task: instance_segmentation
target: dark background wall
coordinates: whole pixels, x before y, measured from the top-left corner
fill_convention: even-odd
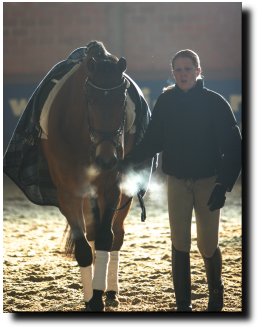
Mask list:
[[[169,65],[171,59],[176,51],[186,48],[192,49],[199,54],[207,87],[214,89],[223,94],[231,104],[238,118],[241,116],[241,31],[242,3],[172,3],[132,3],[94,3],[90,2],[82,3],[67,2],[57,3],[17,3],[5,2],[3,6],[3,57],[4,79],[4,146],[5,146],[18,119],[35,87],[54,64],[66,58],[73,49],[82,46],[95,39],[102,41],[110,52],[118,56],[126,57],[128,64],[127,73],[140,84],[152,108],[163,86],[169,83],[171,78]]]

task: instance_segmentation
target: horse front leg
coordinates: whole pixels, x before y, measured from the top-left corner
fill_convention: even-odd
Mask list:
[[[117,211],[114,216],[113,226],[112,227],[114,236],[112,248],[110,254],[110,258],[108,266],[107,282],[106,297],[106,305],[113,306],[118,306],[119,304],[118,296],[119,290],[119,282],[118,277],[119,267],[120,251],[123,244],[125,232],[124,229],[124,221],[130,209],[132,202],[132,200],[127,204],[129,197],[122,193],[119,204],[116,209],[122,208],[122,209]],[[135,142],[135,134],[126,133],[124,139],[124,155],[127,155],[132,149]],[[124,209],[121,207],[126,205]]]
[[[112,225],[116,207],[117,207],[119,201],[120,191],[118,187],[112,185],[108,191],[106,187],[104,187],[103,191],[99,192],[97,201],[98,207],[96,214],[99,216],[97,220],[95,243],[96,256],[94,266],[93,289],[93,298],[89,301],[90,308],[93,312],[94,310],[99,311],[104,310],[104,306],[103,295],[106,290],[107,286],[107,278],[108,266],[110,259],[110,252],[112,248],[114,236],[113,237]]]

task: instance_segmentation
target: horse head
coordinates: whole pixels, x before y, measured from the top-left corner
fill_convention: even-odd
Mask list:
[[[125,113],[126,107],[127,89],[129,85],[128,81],[123,75],[126,69],[126,60],[123,58],[118,59],[111,55],[103,59],[97,59],[91,58],[87,60],[88,76],[85,83],[85,90],[87,95],[89,132],[90,138],[94,148],[94,163],[102,170],[111,170],[116,166],[118,159],[123,159],[124,149],[124,130],[126,114]]]

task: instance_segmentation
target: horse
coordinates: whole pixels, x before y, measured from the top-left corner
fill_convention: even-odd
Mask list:
[[[126,106],[128,96],[127,91],[130,83],[125,73],[127,66],[125,58],[118,58],[107,51],[103,44],[95,41],[88,49],[86,57],[78,64],[77,68],[66,80],[54,98],[50,107],[48,121],[48,139],[41,139],[41,144],[53,184],[56,188],[60,211],[65,217],[71,233],[67,245],[68,251],[72,251],[80,269],[86,311],[104,311],[107,301],[118,306],[118,273],[119,253],[124,241],[124,221],[131,207],[132,199],[120,187],[122,176],[118,168],[118,161],[123,159],[132,149],[135,144],[135,134],[126,131],[126,125],[127,119]],[[106,302],[103,300],[106,293]]]

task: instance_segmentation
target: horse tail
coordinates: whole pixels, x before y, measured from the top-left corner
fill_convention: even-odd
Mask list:
[[[65,228],[63,237],[65,242],[64,249],[64,253],[69,257],[73,257],[74,251],[74,242],[71,230],[69,225],[67,224]]]

